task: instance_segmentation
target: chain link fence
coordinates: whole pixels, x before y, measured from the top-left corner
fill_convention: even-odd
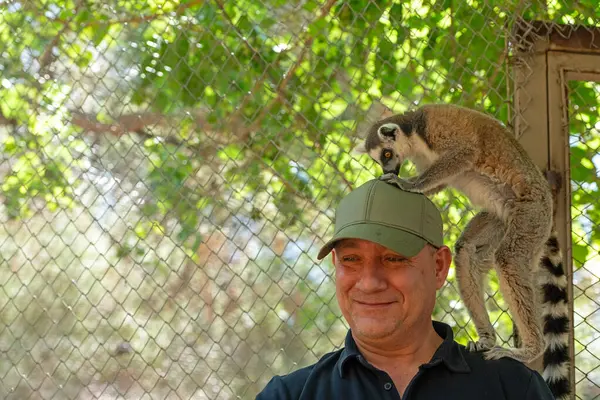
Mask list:
[[[418,104],[445,101],[483,109],[511,126],[513,117],[510,31],[516,18],[599,25],[600,11],[595,3],[477,1],[384,2],[365,0],[339,1],[132,1],[124,2],[0,0],[0,399],[253,399],[274,374],[284,374],[310,363],[343,344],[347,326],[336,304],[331,261],[316,262],[316,251],[332,233],[334,206],[346,192],[381,173],[370,159],[349,154],[354,143],[387,108],[399,113]],[[576,188],[574,240],[581,249],[575,274],[578,393],[589,399],[599,394],[595,351],[598,269],[593,258],[600,243],[593,199],[598,192],[594,152],[597,148],[598,86],[586,86],[571,112],[581,139],[572,144],[590,157],[574,181],[590,183]],[[440,292],[434,317],[451,324],[460,343],[477,337],[460,300],[452,268],[447,285]],[[433,198],[443,212],[447,244],[452,245],[472,213],[468,200],[449,189]],[[492,273],[487,304],[503,344],[510,343],[512,324]]]
[[[600,116],[597,111],[600,104],[600,84],[593,82],[573,81],[568,84],[569,94],[569,119],[571,155],[572,198],[571,215],[572,219],[573,281],[575,356],[575,376],[579,398],[587,399],[600,397],[600,361],[598,357],[600,325],[599,284],[600,272],[598,262],[599,247],[596,239],[598,235],[598,176],[596,170],[600,140]]]

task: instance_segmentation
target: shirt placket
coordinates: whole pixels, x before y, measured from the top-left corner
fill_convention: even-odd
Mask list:
[[[363,357],[359,355],[358,358],[359,362],[364,366],[370,369],[376,375],[378,382],[379,387],[383,388],[383,393],[385,393],[385,398],[396,400],[401,400],[399,393],[396,389],[390,376],[386,372],[379,370],[367,362]]]
[[[420,376],[424,374],[426,370],[436,366],[441,363],[441,359],[437,359],[429,363],[420,366],[416,375],[412,379],[407,386],[405,391],[400,400],[411,400],[411,389],[413,388]]]

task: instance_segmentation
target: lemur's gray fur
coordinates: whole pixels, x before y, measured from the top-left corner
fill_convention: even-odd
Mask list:
[[[566,290],[567,285],[557,238],[553,228],[553,200],[547,180],[510,131],[497,120],[481,112],[455,105],[431,104],[403,114],[392,115],[377,122],[371,127],[365,140],[355,147],[355,152],[368,154],[384,169],[382,179],[395,184],[405,190],[432,195],[447,187],[453,187],[465,194],[480,211],[466,226],[455,246],[456,277],[462,298],[473,320],[480,339],[467,345],[470,351],[485,350],[486,359],[509,357],[528,363],[544,352],[544,376],[557,399],[566,399],[570,391],[568,376],[568,314]],[[509,307],[522,346],[513,349],[496,346],[496,334],[485,307],[483,277],[492,267],[496,267],[502,293]],[[413,161],[419,175],[405,180],[397,176],[404,160]]]

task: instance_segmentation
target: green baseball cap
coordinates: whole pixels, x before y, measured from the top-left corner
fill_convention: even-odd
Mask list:
[[[340,239],[362,239],[375,242],[407,257],[416,256],[427,242],[438,248],[443,245],[443,225],[441,215],[436,206],[423,194],[408,192],[401,189],[394,185],[378,179],[373,179],[355,189],[343,198],[336,209],[334,235],[320,250],[318,254],[318,261],[327,256]]]

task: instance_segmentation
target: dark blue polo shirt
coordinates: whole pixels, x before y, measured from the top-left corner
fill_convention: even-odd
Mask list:
[[[293,372],[287,375],[273,377],[258,396],[256,400],[286,399],[303,400],[346,399],[350,400],[361,399],[377,400],[382,399],[409,400],[450,399],[513,400],[554,399],[547,385],[539,373],[512,359],[506,358],[487,361],[483,359],[482,353],[468,352],[465,347],[454,341],[451,326],[434,320],[433,325],[436,331],[444,340],[433,356],[430,362],[421,366],[417,374],[409,384],[401,398],[388,374],[376,368],[367,362],[360,353],[349,331],[345,340],[345,347],[325,355],[316,363]]]

